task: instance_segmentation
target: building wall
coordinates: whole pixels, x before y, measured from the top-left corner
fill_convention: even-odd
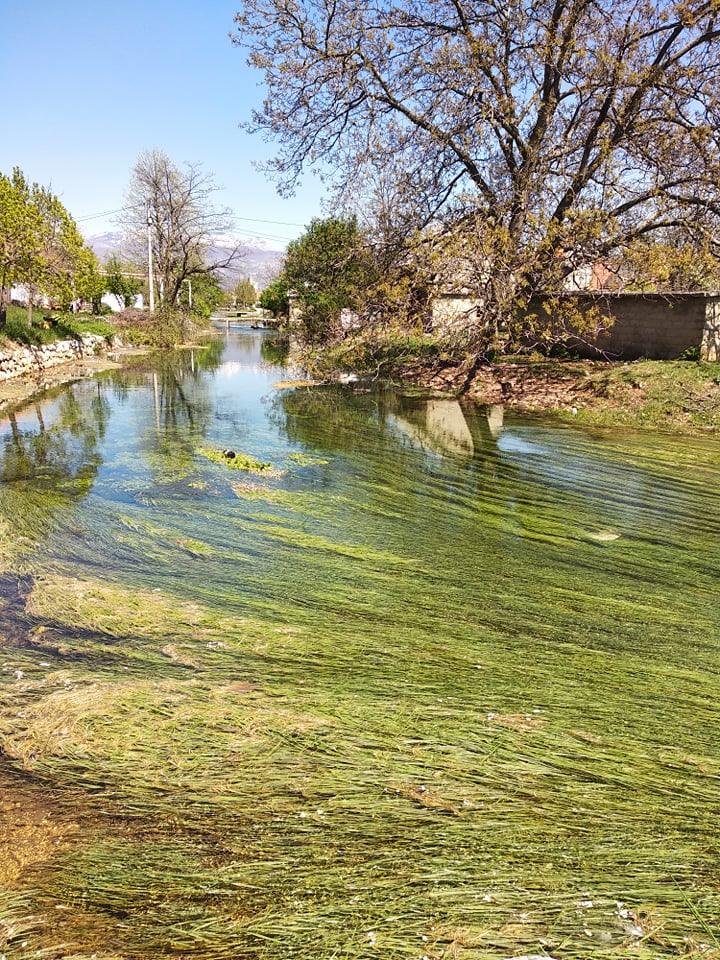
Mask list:
[[[450,336],[465,329],[477,319],[478,301],[469,297],[465,294],[445,294],[435,297],[432,303],[432,329],[445,335]]]
[[[107,293],[102,296],[101,301],[105,306],[109,307],[113,313],[121,312],[125,309],[124,302],[121,298],[113,294]],[[134,309],[144,309],[144,299],[142,294],[139,294],[134,297],[133,306]]]
[[[611,359],[676,359],[689,349],[700,348],[705,359],[720,360],[720,293],[687,293],[665,294],[609,293],[586,291],[561,293],[561,297],[570,298],[582,308],[597,308],[614,321],[609,328],[598,336],[595,345]],[[467,325],[473,313],[473,303],[465,293],[445,293],[433,303],[433,330],[440,335],[452,335],[455,330]],[[541,306],[542,298],[531,301],[529,309],[534,312]],[[580,351],[589,356],[599,356],[592,346]]]
[[[584,292],[566,295],[582,306],[595,307],[615,322],[598,336],[594,344],[612,359],[676,359],[687,350],[700,347],[703,341],[708,311],[720,297],[703,294],[653,294],[623,293],[613,294]],[[593,356],[594,351],[590,348],[583,352]]]

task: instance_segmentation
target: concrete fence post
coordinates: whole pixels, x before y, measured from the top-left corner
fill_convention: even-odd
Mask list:
[[[288,293],[288,336],[290,356],[292,358],[298,351],[302,342],[303,308],[296,291],[290,290]]]
[[[700,350],[700,356],[702,360],[714,362],[720,361],[720,297],[708,297],[705,309],[705,319]]]

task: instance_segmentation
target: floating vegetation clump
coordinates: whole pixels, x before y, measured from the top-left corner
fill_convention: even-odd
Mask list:
[[[300,466],[315,466],[326,465],[330,461],[326,458],[306,454],[302,452],[295,452],[290,454],[289,455],[289,459]]]
[[[272,384],[274,389],[281,390],[314,387],[320,385],[320,381],[309,379],[286,379],[284,380],[277,381]]]
[[[0,859],[0,953],[14,960],[61,957],[104,960],[346,958],[357,960],[505,960],[523,957],[596,960],[720,957],[720,894],[717,825],[720,772],[720,617],[716,600],[720,534],[715,491],[720,470],[716,445],[654,437],[602,439],[537,421],[490,422],[484,411],[458,410],[441,421],[416,398],[308,390],[283,393],[262,405],[273,370],[259,369],[246,338],[228,340],[228,356],[248,357],[231,392],[226,372],[184,370],[180,393],[132,380],[94,414],[89,393],[59,446],[74,472],[93,462],[89,489],[69,489],[51,477],[18,423],[13,482],[0,485],[3,540],[18,532],[0,583]],[[183,454],[203,448],[210,419],[231,436],[242,426],[251,445],[284,464],[298,447],[326,469],[290,470],[281,481],[254,474],[224,482],[212,465]],[[464,416],[475,453],[459,453],[440,428]],[[101,463],[89,423],[105,416]],[[244,392],[250,377],[259,377],[252,402]]]
[[[222,464],[230,469],[253,473],[272,475],[276,472],[271,463],[260,461],[248,455],[229,448],[224,450],[208,447],[199,447],[196,452],[201,456],[215,463]]]

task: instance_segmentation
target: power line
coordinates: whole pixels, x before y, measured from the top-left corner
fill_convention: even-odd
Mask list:
[[[242,217],[235,217],[235,219],[247,222],[268,223],[267,224],[293,226],[304,227],[306,224],[294,222],[279,221]]]
[[[75,218],[77,222],[81,222],[111,215],[122,212],[123,208],[119,208],[114,210],[110,210],[81,217]]]
[[[287,226],[304,227],[305,224],[297,222],[279,221],[267,219],[252,218],[236,216],[234,219],[244,222],[263,223],[275,225]],[[117,209],[100,212],[75,218],[77,222],[82,222],[116,214],[121,212],[126,208],[117,208]],[[287,239],[285,238],[279,238],[275,237],[274,239]]]
[[[291,237],[274,235],[248,230],[244,230],[241,228],[236,228],[237,233],[250,238],[265,239],[285,242],[289,242],[295,238]]]

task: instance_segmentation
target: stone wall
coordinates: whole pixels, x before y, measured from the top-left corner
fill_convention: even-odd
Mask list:
[[[0,351],[0,382],[25,375],[38,377],[45,369],[94,356],[102,352],[108,345],[106,338],[92,334],[85,334],[77,339],[57,341],[37,347],[30,346]]]

